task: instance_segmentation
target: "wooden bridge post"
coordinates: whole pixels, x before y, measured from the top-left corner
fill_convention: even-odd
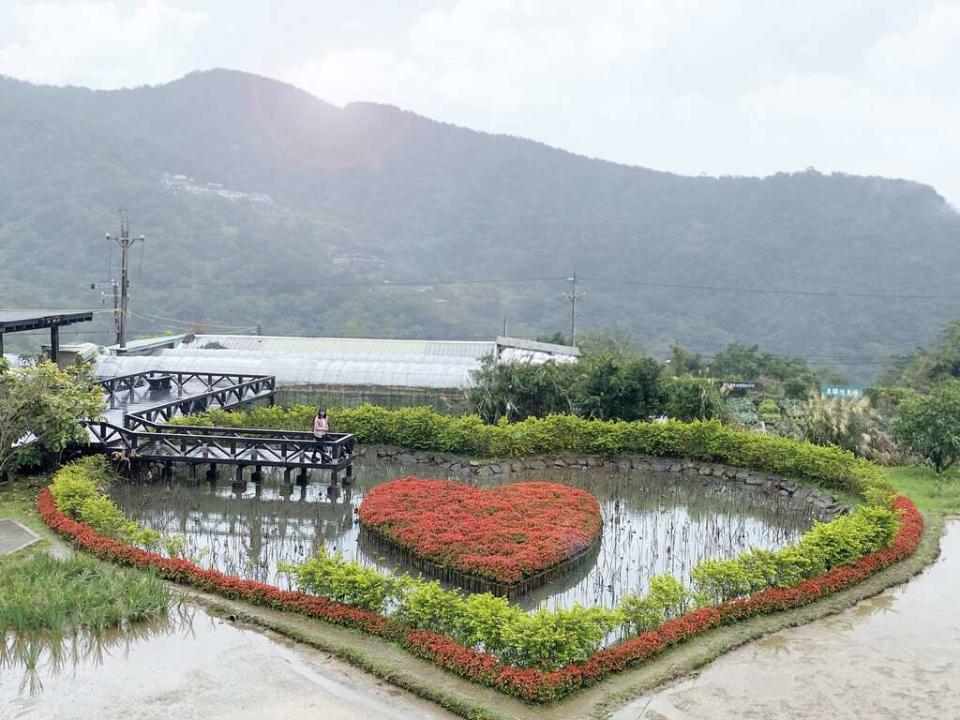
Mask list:
[[[297,484],[301,486],[305,486],[308,482],[308,472],[306,468],[302,467],[299,472],[297,479]]]
[[[211,481],[215,481],[217,474],[217,463],[210,463],[208,469],[206,473],[206,478]]]
[[[251,477],[252,481],[259,486],[262,483],[263,477],[262,465],[256,465]]]
[[[237,464],[235,472],[235,478],[231,486],[232,491],[237,498],[241,497],[246,490],[247,484],[243,477],[243,473],[244,465]]]

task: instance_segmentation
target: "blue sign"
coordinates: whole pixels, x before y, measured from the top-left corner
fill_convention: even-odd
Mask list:
[[[864,394],[863,388],[850,386],[829,386],[823,385],[820,389],[822,397],[836,397],[850,399],[861,398]]]

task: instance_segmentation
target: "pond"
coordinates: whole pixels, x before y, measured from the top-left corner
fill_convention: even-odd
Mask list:
[[[784,496],[740,483],[634,470],[612,472],[597,468],[555,468],[484,478],[455,476],[437,468],[407,467],[391,462],[357,458],[353,485],[337,487],[317,482],[304,486],[284,485],[280,473],[265,472],[262,483],[232,483],[233,473],[212,481],[193,479],[189,470],[162,484],[122,483],[111,494],[131,519],[168,534],[184,534],[189,556],[201,565],[289,588],[288,578],[277,570],[278,561],[299,562],[313,555],[322,543],[345,556],[384,570],[407,571],[403,560],[372,544],[361,530],[354,514],[366,491],[383,482],[415,473],[425,477],[450,477],[488,488],[504,483],[545,479],[575,485],[596,495],[605,518],[599,551],[566,575],[523,596],[518,601],[524,608],[615,605],[625,592],[644,592],[650,577],[667,572],[685,580],[692,568],[703,559],[732,557],[753,547],[772,549],[794,542],[813,523],[813,510]],[[327,481],[326,475],[316,475],[312,479]]]

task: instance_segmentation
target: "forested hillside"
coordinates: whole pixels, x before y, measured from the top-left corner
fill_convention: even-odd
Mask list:
[[[906,181],[804,172],[763,178],[684,177],[580,157],[527,140],[484,134],[435,122],[388,106],[355,103],[340,109],[283,83],[230,70],[190,74],[169,85],[117,91],[40,87],[0,78],[0,305],[100,306],[100,295],[88,285],[112,276],[106,232],[116,232],[118,207],[128,208],[134,233],[149,237],[133,261],[133,331],[143,333],[206,326],[262,327],[268,333],[454,338],[492,337],[508,315],[511,334],[537,335],[567,329],[566,277],[576,268],[585,297],[578,307],[580,327],[628,331],[650,351],[661,352],[676,338],[695,351],[710,353],[735,340],[829,364],[840,363],[857,379],[873,375],[879,354],[904,351],[929,340],[947,320],[959,314],[960,216],[930,187]]]

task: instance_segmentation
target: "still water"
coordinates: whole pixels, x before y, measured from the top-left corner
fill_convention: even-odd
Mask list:
[[[599,552],[567,575],[525,595],[519,601],[524,608],[569,607],[573,604],[614,606],[625,592],[643,592],[651,576],[666,572],[686,581],[689,571],[702,559],[732,557],[752,547],[772,549],[794,542],[813,522],[811,508],[796,505],[788,498],[738,483],[636,471],[611,472],[598,469],[554,469],[486,478],[451,476],[438,468],[411,467],[380,461],[357,461],[353,485],[330,487],[326,474],[315,474],[307,487],[283,485],[280,475],[265,472],[263,483],[234,485],[232,472],[214,482],[193,479],[188,471],[164,484],[121,484],[111,494],[129,517],[164,533],[185,535],[188,555],[201,565],[289,588],[288,578],[277,570],[278,561],[299,562],[313,555],[321,545],[383,570],[406,571],[404,561],[366,542],[354,514],[366,491],[381,483],[415,473],[428,477],[449,477],[489,488],[503,483],[545,479],[574,485],[592,492],[600,503],[605,521]]]

